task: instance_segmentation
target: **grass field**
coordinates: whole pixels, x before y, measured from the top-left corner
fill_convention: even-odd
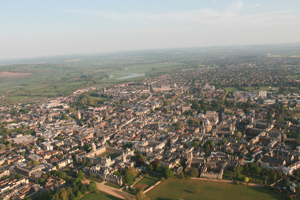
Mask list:
[[[97,178],[91,177],[87,178],[92,181],[100,183],[103,182],[102,180]]]
[[[100,200],[98,199],[105,200],[120,200],[120,199],[111,195],[107,194],[103,192],[100,192],[96,193],[90,193],[84,196],[81,200]]]
[[[122,188],[120,186],[109,182],[105,182],[107,183],[103,184],[114,188],[118,189]]]
[[[138,181],[134,187],[139,187],[143,189],[145,189],[151,186],[155,183],[160,180],[160,177],[153,175],[149,174],[149,176],[147,177],[144,176],[140,181]]]
[[[107,156],[105,157],[109,157],[110,155],[111,159],[113,159],[119,156],[121,154],[110,152],[105,152],[103,153],[98,156],[99,158]]]
[[[231,180],[231,177],[233,172],[231,171],[229,171],[225,170],[223,174],[223,175],[222,179],[225,180]]]
[[[192,200],[196,199],[209,200],[255,200],[259,199],[270,200],[276,200],[283,199],[282,197],[275,193],[267,190],[263,188],[253,187],[238,185],[232,185],[234,184],[215,182],[211,181],[193,180],[170,179],[163,182],[155,188],[146,194],[149,197],[153,200],[156,199],[162,200],[173,199],[177,199]],[[194,190],[198,190],[199,192],[197,195]]]

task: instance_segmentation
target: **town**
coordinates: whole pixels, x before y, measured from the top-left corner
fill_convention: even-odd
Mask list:
[[[100,190],[115,198],[126,199],[143,199],[152,198],[151,194],[165,181],[171,179],[216,181],[262,188],[270,193],[279,194],[283,197],[296,197],[299,193],[300,169],[300,111],[299,80],[286,78],[294,69],[284,69],[280,75],[276,75],[277,68],[267,68],[261,69],[251,64],[240,64],[222,68],[215,65],[188,68],[135,81],[126,82],[108,87],[89,87],[75,91],[72,95],[39,101],[1,105],[1,123],[0,198],[4,200],[17,199],[76,199]],[[255,78],[248,76],[244,77],[245,72],[258,74]],[[200,193],[197,189],[192,193]]]

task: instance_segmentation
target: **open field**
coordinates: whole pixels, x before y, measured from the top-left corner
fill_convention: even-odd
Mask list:
[[[160,177],[159,177],[155,175],[149,174],[149,176],[147,177],[144,176],[140,181],[139,180],[135,186],[134,184],[134,187],[138,187],[144,189],[145,189],[151,186],[155,183],[160,180]]]
[[[275,193],[267,190],[263,188],[253,187],[239,185],[235,185],[227,183],[216,182],[212,181],[192,180],[171,179],[163,182],[155,188],[146,194],[149,197],[153,200],[156,199],[177,199],[192,200],[196,199],[215,200],[254,200],[258,199],[271,200],[276,200],[283,199],[282,197]],[[195,192],[197,189],[199,192],[197,195]]]
[[[96,193],[90,193],[84,196],[81,200],[100,200],[98,199],[105,200],[120,200],[120,199],[111,195],[107,194],[103,192],[100,192]]]
[[[109,157],[110,155],[111,159],[113,159],[119,156],[120,154],[112,152],[106,151],[108,152],[105,152],[101,154],[98,156],[99,158],[107,156],[105,157]]]

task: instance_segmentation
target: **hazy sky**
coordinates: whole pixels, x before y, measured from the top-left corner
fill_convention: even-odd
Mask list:
[[[244,45],[290,43],[300,43],[300,0],[242,0],[238,1],[222,0],[18,0],[0,0],[0,59],[4,59],[85,53],[148,49],[233,45]]]

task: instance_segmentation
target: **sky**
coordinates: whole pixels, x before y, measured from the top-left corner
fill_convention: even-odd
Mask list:
[[[272,44],[291,43],[300,43],[300,0],[294,0],[170,0],[25,0],[0,0],[0,59],[29,58],[58,55],[82,54],[134,50],[215,46]]]

